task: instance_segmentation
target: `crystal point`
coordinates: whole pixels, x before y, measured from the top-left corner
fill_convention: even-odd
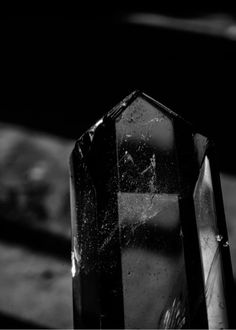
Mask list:
[[[86,132],[77,141],[71,157],[71,191],[74,316],[75,328],[134,328],[138,329],[163,328],[223,328],[232,326],[231,303],[232,274],[227,237],[219,178],[215,165],[213,147],[207,138],[195,132],[190,124],[161,104],[140,91],[136,91],[129,95]],[[222,234],[222,243],[216,239]]]

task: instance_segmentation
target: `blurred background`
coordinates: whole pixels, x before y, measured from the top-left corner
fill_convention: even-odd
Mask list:
[[[234,116],[236,105],[235,89],[236,65],[236,14],[230,6],[190,9],[179,6],[170,9],[164,6],[145,6],[140,7],[109,9],[106,13],[101,10],[78,10],[69,16],[1,16],[0,133],[0,322],[2,328],[72,328],[72,301],[70,263],[70,225],[68,159],[75,140],[91,125],[123,98],[135,89],[142,90],[191,122],[204,134],[213,138],[217,147],[234,273],[236,278],[236,191],[235,123]]]

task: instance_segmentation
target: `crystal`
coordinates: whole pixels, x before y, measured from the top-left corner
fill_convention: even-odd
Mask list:
[[[74,323],[76,328],[128,328],[132,329],[203,328],[226,328],[232,326],[232,293],[233,281],[228,242],[219,177],[216,166],[213,143],[203,136],[197,133],[190,124],[166,107],[140,91],[135,91],[122,101],[86,132],[77,141],[71,156],[72,265],[74,312]]]

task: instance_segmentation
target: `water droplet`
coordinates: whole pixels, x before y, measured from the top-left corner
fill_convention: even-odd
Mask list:
[[[221,235],[216,235],[216,239],[219,243],[220,242],[223,240],[223,236]]]

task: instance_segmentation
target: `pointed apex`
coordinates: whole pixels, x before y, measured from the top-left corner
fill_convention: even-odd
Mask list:
[[[163,145],[172,144],[173,139],[174,139],[173,124],[178,121],[182,122],[183,126],[191,130],[192,130],[192,125],[177,114],[156,100],[139,90],[135,90],[127,96],[107,113],[84,133],[78,140],[81,149],[85,145],[85,149],[87,150],[95,135],[95,131],[103,129],[107,125],[117,125],[117,132],[118,136],[122,131],[130,131],[135,137],[138,133],[143,140],[144,135],[148,138],[149,134],[163,142]]]
[[[142,103],[142,108],[146,107],[150,109],[150,107],[155,108],[156,108],[157,112],[161,112],[168,117],[173,119],[178,118],[178,119],[184,121],[187,125],[191,125],[187,121],[164,105],[148,95],[140,90],[135,90],[127,96],[107,113],[104,117],[104,119],[116,120],[125,110],[129,106],[134,103],[138,103],[141,105]],[[136,109],[138,112],[138,106]],[[141,111],[141,107],[139,110],[140,111]]]

